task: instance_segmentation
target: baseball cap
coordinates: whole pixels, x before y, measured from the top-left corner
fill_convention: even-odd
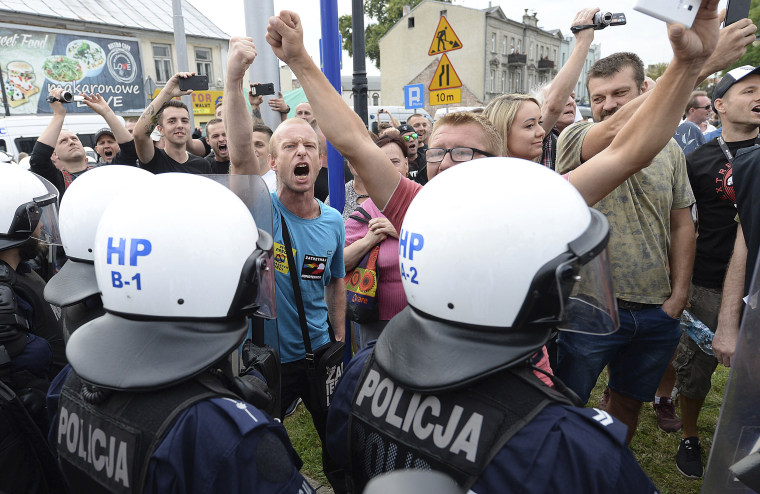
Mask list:
[[[713,110],[715,110],[714,105],[715,100],[723,97],[730,87],[747,76],[760,73],[760,67],[753,67],[749,65],[745,65],[734,69],[725,74],[715,87],[712,100],[713,104]]]
[[[396,128],[402,135],[407,133],[411,133],[416,132],[414,128],[411,126],[407,124],[403,124]]]
[[[100,137],[104,135],[111,135],[109,136],[116,138],[111,130],[112,129],[105,127],[107,128],[101,128],[95,135],[95,143],[97,143]]]

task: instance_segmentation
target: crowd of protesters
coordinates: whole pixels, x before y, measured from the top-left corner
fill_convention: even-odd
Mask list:
[[[255,46],[250,38],[232,37],[227,55],[224,98],[202,136],[194,132],[179,81],[195,74],[175,73],[136,121],[123,124],[99,94],[85,95],[83,102],[109,125],[96,134],[97,163],[89,162],[78,136],[65,128],[61,89],[51,90],[53,118],[30,153],[30,173],[11,163],[0,167],[0,414],[1,492],[313,492],[281,421],[303,402],[319,435],[324,473],[334,492],[360,492],[375,479],[395,490],[387,472],[412,469],[441,471],[463,492],[592,492],[658,492],[628,447],[636,433],[642,404],[651,402],[659,428],[682,434],[674,465],[686,478],[704,476],[698,421],[716,366],[733,364],[744,297],[748,292],[760,240],[754,225],[755,154],[760,125],[760,68],[744,66],[726,72],[710,94],[695,89],[710,75],[731,68],[755,39],[756,26],[747,18],[720,29],[718,0],[703,0],[692,27],[667,26],[674,58],[657,82],[647,77],[636,53],[615,53],[594,63],[587,76],[593,122],[580,119],[574,92],[594,36],[594,8],[583,9],[573,18],[575,48],[553,81],[529,94],[500,94],[477,112],[449,113],[433,124],[421,113],[373,134],[321,74],[304,47],[302,19],[290,10],[268,20],[266,46]],[[299,104],[293,119],[281,94],[265,98],[244,87],[245,76],[263,49],[270,50],[298,76],[309,102]],[[345,159],[345,207],[338,212],[327,197],[327,141]],[[714,334],[710,350],[681,328],[696,320]],[[605,367],[609,373],[601,403],[588,403]],[[340,363],[347,333],[358,344],[347,368]],[[279,115],[277,128],[265,126],[260,112],[264,102]]]

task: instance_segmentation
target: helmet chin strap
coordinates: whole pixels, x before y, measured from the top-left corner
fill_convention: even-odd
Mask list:
[[[539,372],[547,376],[552,382],[556,390],[568,398],[575,406],[584,407],[585,405],[575,392],[566,386],[560,379],[544,370],[530,363],[529,366],[533,371]]]

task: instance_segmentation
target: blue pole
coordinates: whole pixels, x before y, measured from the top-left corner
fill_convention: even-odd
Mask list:
[[[338,15],[337,0],[320,0],[321,14],[322,58],[322,71],[339,94],[341,90],[340,71],[340,51],[338,25]],[[342,214],[345,203],[344,172],[343,158],[337,150],[328,142],[328,183],[331,206]]]

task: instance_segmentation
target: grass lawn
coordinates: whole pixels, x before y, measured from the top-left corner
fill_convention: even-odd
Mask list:
[[[645,403],[642,408],[638,430],[632,441],[631,447],[642,468],[652,479],[662,494],[695,494],[700,492],[702,481],[688,479],[679,473],[675,465],[675,457],[680,441],[680,432],[666,434],[657,428],[655,414],[651,403]],[[285,419],[284,424],[294,446],[304,463],[302,472],[313,479],[326,483],[321,466],[321,449],[319,439],[311,423],[311,416],[302,404],[296,412]],[[699,431],[702,444],[703,462],[706,465],[729,373],[727,368],[719,366],[712,378],[713,386],[705,402],[699,421]],[[599,380],[588,403],[593,406],[598,402],[605,386],[607,377],[605,371]]]

